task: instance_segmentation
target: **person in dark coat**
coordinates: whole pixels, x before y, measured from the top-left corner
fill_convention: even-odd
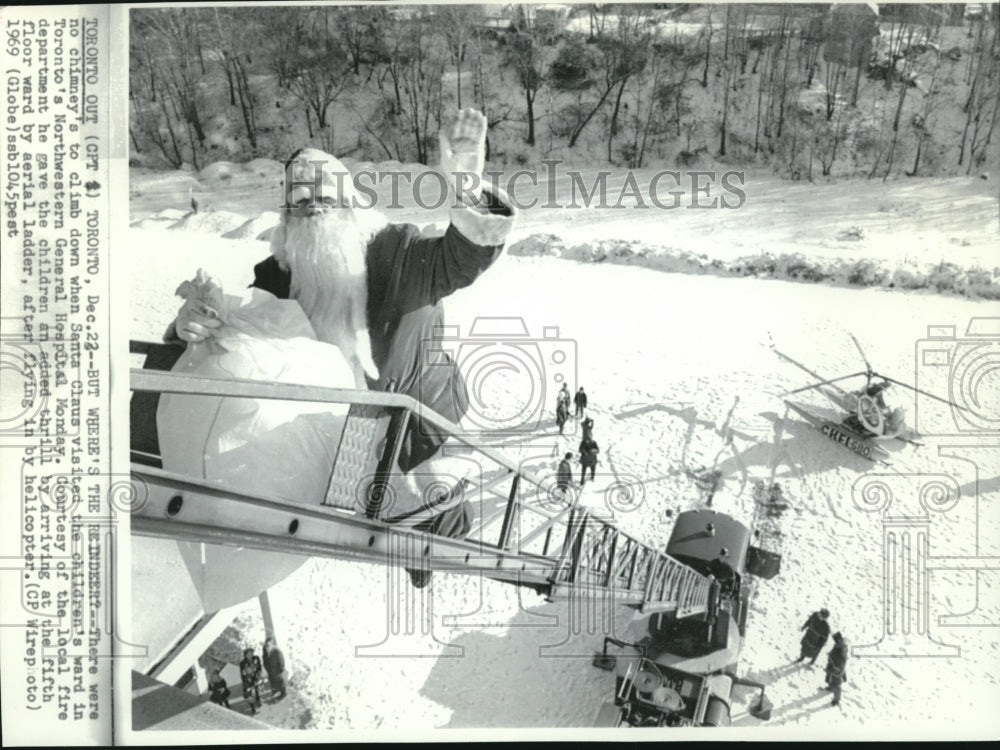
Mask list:
[[[243,659],[240,663],[240,672],[244,697],[250,706],[252,715],[262,706],[259,692],[259,685],[261,678],[262,666],[260,658],[254,653],[253,648],[245,648]]]
[[[572,470],[570,461],[573,457],[572,452],[567,452],[562,460],[561,460],[557,470],[557,488],[563,493],[567,492],[572,482]]]
[[[559,429],[559,433],[563,435],[565,423],[568,419],[569,413],[569,409],[566,403],[561,398],[557,404],[556,415],[556,422]]]
[[[284,698],[287,693],[286,683],[285,662],[283,654],[277,646],[274,637],[269,637],[264,641],[263,652],[263,665],[268,677],[269,683],[273,692],[277,693],[279,699]]]
[[[848,645],[841,632],[833,633],[834,645],[828,655],[826,670],[826,686],[823,690],[829,690],[833,692],[832,706],[838,706],[841,698],[842,684],[847,681],[846,666],[848,659]]]
[[[359,209],[348,169],[333,157],[311,148],[295,153],[288,164],[295,183],[288,187],[280,224],[271,236],[272,255],[255,266],[252,286],[300,303],[320,340],[339,346],[352,363],[358,387],[407,394],[455,424],[460,422],[470,406],[465,380],[443,346],[433,344],[444,335],[444,298],[472,284],[501,255],[516,212],[502,193],[468,185],[451,209],[450,224],[443,236],[425,236],[413,225],[387,225],[373,232],[366,224],[364,207]],[[422,506],[424,490],[449,471],[436,469],[432,461],[448,437],[414,414],[408,422],[397,464],[410,483],[409,494]],[[462,110],[452,125],[441,130],[441,171],[446,175],[461,173],[478,177],[484,169],[486,121],[479,111]],[[222,322],[189,299],[164,338],[180,343],[204,341]],[[469,501],[461,501],[427,522],[426,530],[463,538],[471,528],[473,516]],[[426,585],[430,577],[410,574],[415,585]]]
[[[574,397],[575,413],[575,419],[581,419],[584,415],[584,413],[587,406],[587,396],[583,388],[580,387]]]
[[[582,434],[583,438],[592,438],[593,432],[594,423],[592,418],[588,417],[581,423],[582,430]]]
[[[796,663],[803,661],[807,658],[811,659],[810,664],[815,664],[819,654],[828,639],[830,632],[830,626],[828,622],[829,611],[824,608],[817,612],[813,612],[801,629],[806,631],[801,640],[801,651]]]
[[[225,680],[222,678],[218,669],[214,669],[211,673],[208,684],[211,703],[212,702],[223,707],[230,708],[228,698],[231,693]]]
[[[596,467],[598,460],[599,447],[595,440],[591,437],[584,437],[581,441],[579,448],[581,468],[581,487],[585,482],[586,474],[589,467],[591,480],[594,480]]]

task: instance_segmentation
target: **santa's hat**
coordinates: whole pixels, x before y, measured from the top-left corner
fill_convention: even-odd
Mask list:
[[[304,148],[294,152],[285,163],[284,198],[283,207],[287,208],[305,201],[350,207],[355,205],[355,193],[352,174],[346,166],[334,156],[315,148]]]

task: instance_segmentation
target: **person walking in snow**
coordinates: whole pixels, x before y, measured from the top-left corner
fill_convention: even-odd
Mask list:
[[[796,662],[796,664],[808,658],[812,659],[809,664],[814,665],[830,634],[830,626],[828,622],[829,611],[824,608],[819,611],[812,613],[800,630],[806,631],[801,640],[801,648],[800,655]]]
[[[569,408],[567,403],[560,399],[557,405],[556,414],[556,421],[559,429],[559,433],[563,434],[565,425],[568,419],[569,413]]]
[[[218,669],[214,669],[211,674],[208,685],[211,702],[229,709],[230,707],[228,700],[230,693],[226,681],[222,678]]]
[[[568,385],[564,382],[561,388],[557,395],[557,404],[564,404],[568,415],[572,399],[571,395],[568,389]]]
[[[826,685],[823,689],[833,691],[833,700],[830,705],[835,706],[839,705],[843,683],[847,682],[846,667],[848,656],[848,648],[847,643],[840,632],[833,634],[834,645],[828,655],[826,670]]]
[[[581,487],[584,485],[587,471],[589,467],[591,480],[594,481],[596,467],[598,460],[599,447],[595,440],[591,437],[584,437],[581,441],[579,447],[581,470]]]
[[[283,654],[277,646],[274,637],[268,637],[265,641],[263,648],[263,665],[268,677],[269,683],[273,691],[277,693],[279,701],[287,695],[285,662]]]
[[[584,413],[587,406],[587,396],[583,387],[580,387],[574,397],[575,413],[575,418],[579,420],[584,416]]]
[[[240,672],[244,697],[250,706],[251,714],[255,714],[262,705],[259,692],[259,684],[261,680],[262,665],[260,658],[254,652],[253,647],[244,648],[244,657],[240,664]]]
[[[565,495],[569,488],[572,482],[572,469],[570,461],[573,457],[572,452],[567,452],[562,460],[561,460],[557,470],[557,487],[560,492]]]
[[[582,429],[582,434],[583,438],[593,438],[593,431],[594,423],[592,418],[588,417],[581,423]]]

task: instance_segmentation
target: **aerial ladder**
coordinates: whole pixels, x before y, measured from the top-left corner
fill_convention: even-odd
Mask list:
[[[595,511],[553,491],[551,478],[487,445],[406,394],[200,377],[168,371],[179,354],[175,346],[132,341],[129,351],[142,362],[131,370],[131,472],[134,496],[131,534],[381,564],[486,576],[495,580],[531,588],[553,601],[579,596],[596,597],[646,613],[661,612],[684,618],[707,611],[710,581],[696,570],[620,530]],[[233,490],[214,483],[164,470],[160,459],[155,416],[159,395],[168,393],[347,404],[347,416],[322,502],[309,504]],[[395,515],[385,496],[407,427],[414,418],[447,435],[482,467],[476,476],[405,516]],[[475,511],[473,529],[461,540],[414,529],[460,499],[470,500]]]

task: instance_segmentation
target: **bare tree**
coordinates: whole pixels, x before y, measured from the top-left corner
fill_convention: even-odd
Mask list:
[[[671,41],[657,40],[652,41],[648,65],[639,76],[633,99],[633,113],[630,119],[633,138],[623,149],[629,167],[638,168],[644,164],[647,154],[668,132],[675,131],[677,139],[681,137],[685,118],[690,112],[686,88],[697,81],[695,71],[702,62],[701,53],[695,44],[678,34]]]
[[[724,33],[724,44],[720,67],[723,87],[722,116],[720,127],[720,136],[719,155],[724,156],[727,152],[727,137],[729,130],[729,125],[731,90],[735,90],[738,77],[736,66],[742,60],[742,64],[745,68],[745,57],[740,50],[745,49],[749,19],[749,13],[746,7],[727,4],[725,8]]]
[[[932,60],[931,65],[936,66],[941,62],[936,51],[927,52],[927,44],[930,40],[932,28],[926,22],[922,25],[916,23],[900,24],[903,28],[894,37],[900,45],[901,53],[892,55],[896,63],[887,72],[894,72],[898,79],[896,103],[892,120],[891,133],[883,179],[887,179],[892,172],[899,140],[900,128],[904,105],[909,91],[917,86],[917,82],[921,75],[929,72],[928,53]],[[917,12],[922,9],[915,7],[905,11],[907,20],[916,21],[921,19]],[[886,90],[891,92],[892,81]],[[874,168],[878,168],[878,160]]]
[[[341,41],[341,45],[350,61],[352,73],[356,76],[361,75],[362,64],[370,63],[376,42],[378,25],[385,23],[386,15],[381,7],[347,6],[334,9],[335,27]]]
[[[392,17],[380,30],[377,55],[381,68],[377,83],[381,91],[391,86],[391,91],[381,99],[378,110],[381,114],[379,129],[383,142],[392,135],[388,132],[395,126],[405,129],[413,143],[415,158],[421,163],[428,163],[431,143],[430,137],[441,121],[441,81],[444,70],[444,51],[435,43],[434,18],[427,10],[418,10],[410,17],[403,19]]]
[[[923,100],[921,110],[911,117],[910,125],[917,143],[915,153],[913,167],[906,174],[910,176],[916,176],[919,170],[924,151],[933,138],[933,124],[934,116],[938,107],[941,87],[940,76],[943,58],[936,49],[928,52],[933,61],[923,86]]]
[[[593,46],[571,40],[562,46],[550,68],[550,79],[554,87],[562,91],[581,93],[591,89],[597,93],[597,99],[584,104],[579,96],[573,124],[569,128],[569,146],[573,147],[588,124],[615,91],[615,106],[610,119],[608,148],[610,160],[611,141],[617,133],[618,117],[622,97],[628,81],[646,66],[650,36],[644,25],[645,10],[635,6],[621,6],[619,15],[610,31],[597,37]]]
[[[251,24],[247,12],[243,9],[217,7],[213,9],[214,25],[214,33],[208,37],[215,46],[228,82],[230,94],[230,106],[235,106],[238,100],[240,110],[248,140],[254,154],[257,149],[257,117],[256,110],[258,98],[251,87],[247,70],[250,59],[250,51],[243,46],[256,40],[256,27]]]
[[[184,161],[181,131],[186,137],[191,163],[198,169],[198,150],[204,147],[206,136],[201,117],[203,102],[199,85],[200,73],[193,65],[200,55],[199,16],[180,9],[156,9],[145,11],[136,11],[133,15],[133,28],[140,37],[148,60],[155,65],[156,75],[151,80],[160,83],[154,100],[152,90],[148,91],[150,104],[158,104],[163,125],[167,130],[166,138],[159,133],[159,125],[152,122],[152,110],[142,106],[144,121],[149,127],[147,132],[155,142],[162,137],[165,147],[169,137],[169,148],[162,149],[170,162],[179,166]]]
[[[616,31],[616,46],[614,50],[614,73],[617,80],[617,88],[608,131],[607,151],[609,162],[613,161],[612,150],[613,141],[618,132],[618,120],[621,109],[622,98],[626,87],[634,76],[641,73],[648,63],[652,35],[648,29],[646,11],[640,6],[620,6]]]
[[[548,51],[542,42],[540,31],[534,23],[534,17],[531,11],[532,6],[520,6],[523,10],[524,17],[519,25],[519,29],[505,45],[503,56],[504,63],[513,70],[524,97],[526,109],[527,131],[525,142],[530,146],[535,146],[535,101],[538,93],[546,81],[545,72],[548,62]]]
[[[854,69],[853,82],[849,106],[856,106],[862,68],[866,67],[872,50],[872,38],[878,34],[874,12],[864,5],[833,6],[829,14],[823,53],[826,70],[827,105],[826,109],[827,121],[832,118],[841,87],[845,81],[850,70]]]
[[[457,107],[462,108],[462,67],[468,47],[473,41],[476,28],[482,24],[483,15],[481,6],[463,5],[441,5],[436,9],[435,18],[435,24],[439,30],[444,40],[457,74]]]
[[[338,9],[323,7],[316,11],[312,23],[306,24],[290,65],[289,92],[305,106],[311,136],[312,128],[308,113],[315,115],[318,129],[323,130],[328,126],[328,110],[355,81],[351,64],[346,53],[335,36],[329,33],[330,21],[336,22],[333,12]]]
[[[306,35],[309,24],[309,14],[305,11],[293,12],[286,8],[274,7],[263,7],[253,9],[253,17],[266,31],[262,39],[262,50],[270,70],[275,74],[278,89],[286,89],[297,71],[299,52],[299,45]]]
[[[963,165],[968,151],[967,174],[976,165],[983,161],[999,116],[997,90],[1000,86],[1000,14],[995,7],[991,7],[984,18],[976,24],[973,49],[970,59],[970,87],[963,109],[966,115],[959,146],[958,165]]]

